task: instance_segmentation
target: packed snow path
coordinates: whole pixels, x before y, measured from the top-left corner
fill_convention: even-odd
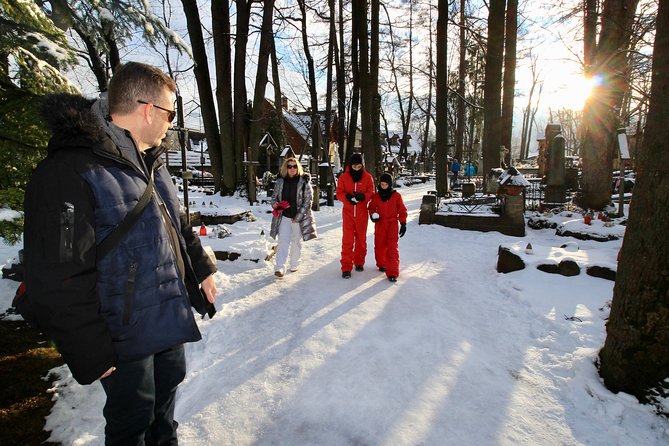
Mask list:
[[[399,188],[410,212],[406,236],[400,239],[401,275],[394,285],[374,265],[372,223],[369,228],[366,271],[353,273],[351,280],[341,280],[339,260],[341,236],[340,204],[317,211],[319,238],[304,244],[300,270],[278,280],[273,274],[273,262],[219,262],[217,314],[213,320],[199,321],[204,340],[187,346],[188,374],[179,391],[175,418],[180,422],[179,433],[182,445],[585,445],[668,445],[669,424],[628,395],[613,395],[602,386],[593,363],[605,337],[606,304],[612,294],[613,282],[588,276],[566,277],[543,273],[531,268],[505,275],[496,272],[497,250],[501,243],[527,242],[558,247],[566,239],[555,236],[554,230],[532,231],[522,238],[417,224],[421,198],[434,184]],[[101,411],[104,398],[100,385],[78,387],[64,366],[56,386],[57,403],[47,422],[53,441],[81,445],[103,445],[104,422]],[[253,207],[258,221],[235,223],[233,230],[246,224],[251,232],[269,231],[270,216],[263,207]],[[621,241],[603,243],[579,242],[582,248],[597,249],[614,260]],[[582,322],[564,320],[564,315],[577,316]]]

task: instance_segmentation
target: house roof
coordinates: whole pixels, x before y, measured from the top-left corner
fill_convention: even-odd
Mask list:
[[[311,124],[311,120],[309,116],[299,115],[290,111],[284,110],[283,113],[284,120],[295,129],[298,134],[304,139],[306,140],[309,133],[310,126]]]
[[[299,112],[283,109],[282,113],[285,122],[289,124],[305,141],[309,138],[309,144],[311,137],[310,132],[312,119],[312,115],[310,111],[303,111]],[[325,128],[326,115],[324,110],[319,111],[321,129]],[[276,108],[274,102],[269,99],[265,98],[265,100],[272,108]]]
[[[389,139],[388,143],[391,152],[398,153],[400,146],[400,142],[402,138],[403,134],[401,131],[395,130],[388,130]],[[420,138],[413,132],[408,132],[407,151],[409,153],[421,153],[422,150],[420,146]],[[392,143],[397,140],[397,144]]]

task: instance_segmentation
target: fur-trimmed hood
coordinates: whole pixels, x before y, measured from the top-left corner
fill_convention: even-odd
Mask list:
[[[42,118],[53,136],[49,146],[50,152],[65,146],[80,145],[88,145],[102,140],[105,134],[96,115],[92,109],[94,101],[81,96],[63,93],[49,94],[43,98],[41,110]]]
[[[139,161],[135,144],[129,132],[115,125],[109,116],[106,94],[95,100],[87,99],[81,96],[64,93],[58,93],[45,96],[42,102],[42,117],[52,134],[48,147],[48,152],[52,153],[63,148],[74,148],[86,150],[100,150],[116,157],[120,156],[134,164],[140,169],[144,170]],[[162,145],[146,152],[155,161],[162,163],[159,157],[167,149]]]

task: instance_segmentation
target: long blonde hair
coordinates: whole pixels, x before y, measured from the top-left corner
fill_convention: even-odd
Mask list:
[[[301,176],[305,173],[301,164],[296,158],[292,157],[287,157],[289,158],[285,158],[280,168],[279,175],[285,179],[288,175],[288,171],[287,166],[289,162],[294,161],[297,166],[297,176]]]

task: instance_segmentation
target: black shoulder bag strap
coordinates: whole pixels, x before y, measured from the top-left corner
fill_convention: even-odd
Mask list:
[[[154,188],[154,172],[151,170],[149,181],[146,189],[138,202],[131,212],[129,212],[121,223],[113,230],[111,234],[100,243],[97,247],[97,259],[98,261],[105,257],[112,249],[127,233],[138,220],[144,210],[150,201]]]

